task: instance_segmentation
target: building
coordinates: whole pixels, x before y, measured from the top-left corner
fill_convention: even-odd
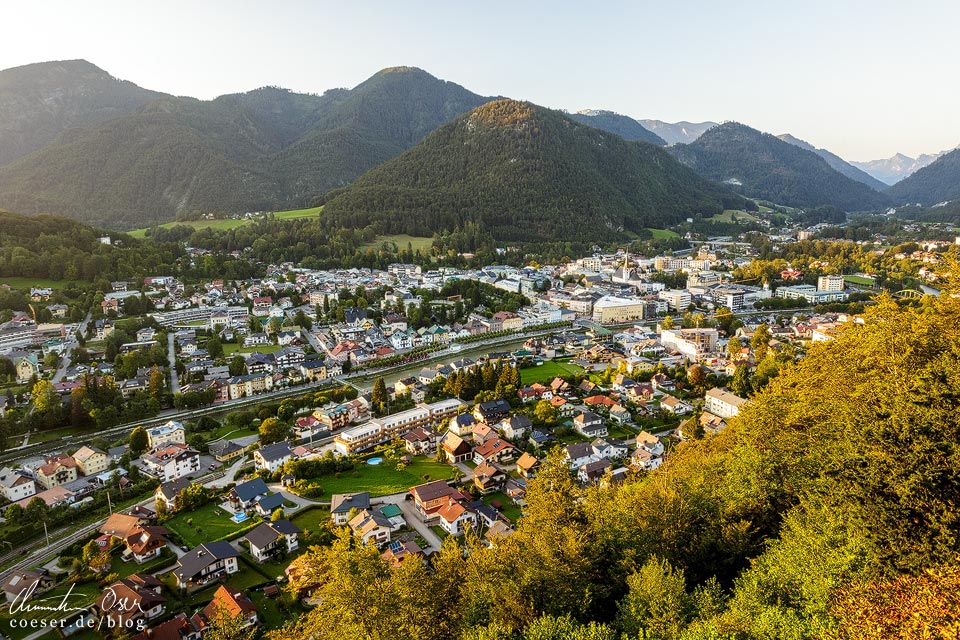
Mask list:
[[[51,489],[55,487],[75,481],[78,476],[78,471],[76,462],[72,457],[64,454],[59,454],[46,458],[45,464],[38,467],[35,471],[37,482],[46,489]]]
[[[821,291],[810,285],[796,285],[792,286],[780,287],[776,290],[775,296],[779,298],[805,300],[807,303],[816,305],[830,302],[845,301],[848,297],[847,293],[843,290],[835,291]]]
[[[238,484],[228,492],[227,498],[232,508],[236,510],[247,510],[253,508],[256,503],[267,496],[270,492],[266,484],[262,478],[258,477]]]
[[[363,493],[343,494],[334,494],[331,498],[330,511],[331,509],[331,518],[334,524],[339,526],[346,525],[349,520],[349,515],[352,510],[368,510],[370,507],[370,496],[369,492],[361,492]]]
[[[45,568],[34,571],[28,570],[11,572],[3,583],[2,588],[8,602],[26,602],[34,596],[41,594],[51,589],[55,584],[54,579]]]
[[[355,536],[359,538],[366,544],[371,544],[382,545],[390,542],[392,528],[392,524],[387,517],[378,511],[361,510],[348,523],[348,525]]]
[[[463,498],[459,491],[452,487],[444,480],[437,480],[410,488],[410,492],[414,499],[416,508],[423,519],[433,518],[437,512],[451,500],[459,501]]]
[[[163,502],[170,513],[176,510],[176,506],[175,502],[177,497],[184,490],[191,485],[190,478],[183,477],[161,484],[157,489],[155,493],[155,500]]]
[[[262,447],[254,452],[253,456],[254,460],[254,464],[257,470],[265,470],[271,473],[279,471],[284,464],[293,458],[293,453],[287,441],[283,441]]]
[[[161,595],[162,583],[152,575],[142,574],[134,574],[109,585],[96,602],[105,629],[110,623],[118,628],[135,628],[164,614],[166,598]]]
[[[660,335],[660,341],[664,347],[678,352],[689,359],[696,361],[709,354],[716,352],[719,335],[717,329],[707,328],[688,328],[686,329],[662,329]]]
[[[644,300],[623,298],[612,296],[605,296],[593,303],[592,320],[599,323],[623,323],[641,319],[646,317],[646,306]]]
[[[259,562],[267,561],[275,555],[295,551],[298,547],[298,536],[302,531],[285,518],[277,521],[263,523],[245,535],[243,539],[249,543],[251,555]]]
[[[98,449],[87,446],[83,446],[74,453],[73,457],[76,462],[79,472],[85,476],[95,475],[104,472],[109,468],[110,460],[106,453]]]
[[[474,409],[473,414],[476,420],[485,424],[490,425],[496,424],[508,416],[511,408],[509,403],[506,400],[500,399],[479,403]]]
[[[185,589],[196,589],[234,573],[239,570],[238,560],[240,553],[229,542],[219,541],[200,545],[180,557],[173,572],[178,586]]]
[[[151,449],[140,457],[144,464],[144,471],[158,478],[162,483],[172,481],[200,470],[200,456],[198,452],[184,444],[176,443],[169,443]]]
[[[148,447],[152,448],[169,443],[186,444],[185,430],[184,425],[179,422],[172,420],[164,424],[147,430],[148,442]]]
[[[710,413],[725,419],[733,417],[738,415],[741,407],[749,401],[732,393],[723,388],[713,388],[706,392],[705,397],[704,410]]]
[[[258,625],[259,621],[257,608],[247,595],[239,591],[229,588],[225,585],[221,585],[215,593],[210,603],[198,614],[194,617],[202,631],[214,628],[223,617],[232,620],[239,621],[239,628],[244,629],[250,629]],[[179,637],[174,640],[181,640]]]
[[[831,292],[842,291],[845,289],[845,283],[843,275],[824,275],[818,277],[817,284],[817,290],[822,291],[833,291]]]
[[[679,312],[685,311],[690,305],[692,301],[690,292],[686,290],[668,290],[660,291],[657,295],[658,299],[666,301],[671,310]]]
[[[336,450],[343,455],[349,455],[404,436],[418,427],[435,427],[456,415],[464,403],[456,399],[449,399],[430,404],[424,404],[409,410],[376,419],[362,425],[341,431],[337,436],[334,445]]]
[[[16,502],[23,499],[36,495],[36,483],[33,478],[25,471],[12,469],[6,467],[0,470],[0,492],[9,502]]]

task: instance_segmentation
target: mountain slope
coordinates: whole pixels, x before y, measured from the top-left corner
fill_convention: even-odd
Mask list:
[[[648,130],[637,121],[629,117],[609,111],[599,110],[583,110],[568,116],[577,122],[613,133],[629,141],[640,141],[661,146],[666,146],[667,142],[663,138]]]
[[[24,213],[51,213],[67,215],[103,226],[140,227],[173,219],[177,214],[196,210],[249,211],[300,205],[317,194],[348,183],[368,169],[404,151],[442,123],[488,100],[452,83],[441,81],[419,69],[399,68],[382,71],[352,90],[338,89],[317,97],[270,87],[204,102],[189,98],[162,97],[126,115],[86,129],[71,129],[42,149],[0,169],[0,204]]]
[[[367,170],[408,149],[442,124],[486,102],[490,99],[473,93],[454,83],[440,80],[420,69],[411,67],[396,67],[383,70],[349,92],[339,92],[325,110],[313,129],[275,158],[275,169],[287,197],[295,199],[311,197],[350,182]]]
[[[734,184],[739,183],[744,194],[794,207],[812,207],[822,205],[832,205],[847,211],[876,209],[887,205],[888,201],[883,195],[835,171],[818,155],[738,123],[725,123],[709,130],[689,145],[676,145],[669,148],[680,160],[705,177]]]
[[[582,240],[588,228],[592,238],[617,238],[623,230],[636,231],[648,226],[662,226],[690,216],[711,215],[725,208],[747,206],[743,199],[691,172],[654,145],[625,141],[616,135],[576,123],[559,112],[512,100],[492,101],[438,129],[414,148],[365,174],[348,188],[328,194],[323,216],[332,226],[373,227],[376,232],[427,235],[475,224],[498,240]]]
[[[828,150],[816,148],[812,145],[789,134],[780,134],[778,138],[802,149],[813,152],[825,160],[830,167],[849,178],[862,183],[877,191],[883,191],[888,185],[878,180],[869,174],[854,166]]]
[[[960,199],[960,147],[942,156],[932,163],[892,186],[886,192],[890,198],[899,203],[918,203],[929,206],[949,200]]]
[[[646,129],[654,133],[666,141],[667,144],[676,144],[680,143],[685,144],[693,142],[708,129],[717,126],[717,123],[708,121],[700,123],[694,123],[683,121],[671,123],[653,119],[644,119],[639,121]]]
[[[864,162],[851,162],[852,165],[864,171],[888,185],[892,185],[908,177],[920,169],[932,163],[947,152],[943,151],[936,154],[922,154],[915,159],[900,153],[896,154],[890,158]]]
[[[6,164],[41,148],[52,141],[64,130],[75,127],[85,127],[128,114],[150,101],[165,95],[144,89],[132,83],[116,79],[103,70],[83,59],[32,64],[0,71],[0,165]]]

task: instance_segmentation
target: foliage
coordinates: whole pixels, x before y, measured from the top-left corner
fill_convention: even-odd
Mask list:
[[[498,100],[487,104],[437,130],[413,149],[365,174],[350,187],[328,194],[323,217],[335,227],[372,228],[378,234],[406,233],[420,237],[440,232],[480,231],[461,251],[488,247],[492,239],[514,241],[579,239],[583,228],[592,228],[595,238],[615,238],[622,229],[635,232],[733,208],[749,206],[744,200],[696,176],[653,145],[625,141],[615,135],[574,123],[559,112],[512,100]]]

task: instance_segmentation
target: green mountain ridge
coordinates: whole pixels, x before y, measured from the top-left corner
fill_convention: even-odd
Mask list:
[[[640,122],[627,116],[604,110],[585,110],[569,115],[570,118],[580,123],[613,133],[629,141],[641,141],[660,146],[667,146],[666,140],[644,127]]]
[[[272,87],[220,97],[211,101],[163,96],[129,113],[89,128],[65,130],[51,144],[0,169],[0,206],[26,213],[55,213],[109,227],[136,228],[172,220],[178,214],[195,210],[236,212],[294,207],[305,203],[312,197],[348,183],[372,167],[404,151],[442,123],[488,100],[452,83],[439,80],[419,69],[405,67],[383,70],[352,90],[336,89],[319,96],[295,93]]]
[[[164,95],[115,78],[100,68],[84,60],[67,60],[26,65],[0,71],[0,166],[12,162],[51,143],[62,132],[71,128],[90,126],[131,113],[141,106]]]
[[[740,190],[747,196],[768,200],[792,207],[811,207],[831,205],[847,211],[874,210],[887,206],[889,202],[886,196],[861,183],[844,176],[832,168],[817,154],[741,124],[730,122],[708,129],[695,141],[687,145],[677,144],[668,149],[682,162],[707,178],[719,181],[738,180],[741,184]]]
[[[663,226],[690,217],[716,214],[724,209],[750,206],[744,199],[700,177],[653,144],[623,141],[619,136],[574,122],[562,113],[523,102],[501,100],[490,102],[438,129],[410,150],[364,175],[347,188],[327,194],[323,217],[330,225],[357,228],[373,227],[378,233],[406,233],[423,236],[475,225],[498,240],[582,240],[586,228],[599,239],[619,237],[623,231],[638,232],[649,226]]]
[[[883,191],[889,186],[828,150],[814,147],[813,145],[790,134],[780,134],[778,138],[795,146],[812,152],[824,159],[830,167],[849,178],[862,183],[877,191]]]
[[[932,206],[939,203],[952,200],[960,199],[960,149],[956,149],[943,155],[930,164],[890,187],[885,193],[897,203],[904,204],[918,203],[925,206]]]

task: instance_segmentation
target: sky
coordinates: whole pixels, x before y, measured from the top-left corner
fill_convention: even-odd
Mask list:
[[[166,0],[162,2],[23,0],[4,5],[4,39],[0,54],[0,69],[41,61],[85,58],[116,76],[155,90],[204,98],[271,85],[318,94],[330,88],[355,86],[384,66],[415,65],[482,95],[503,95],[561,109],[605,108],[634,117],[674,121],[735,120],[774,134],[789,133],[854,161],[934,152],[960,145],[960,86],[956,64],[960,57],[960,2],[919,0],[743,1],[513,2],[325,1]]]

